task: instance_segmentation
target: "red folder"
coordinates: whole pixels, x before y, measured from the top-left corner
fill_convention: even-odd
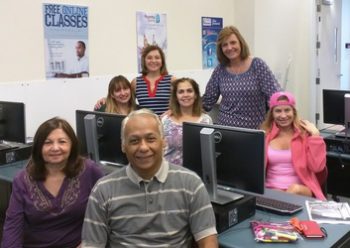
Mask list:
[[[302,227],[302,231],[303,235],[307,238],[323,238],[326,236],[324,232],[321,229],[318,223],[314,221],[309,221],[300,221],[300,226]]]

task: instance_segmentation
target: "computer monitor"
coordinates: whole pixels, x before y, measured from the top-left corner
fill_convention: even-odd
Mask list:
[[[345,137],[350,137],[350,90],[341,90],[327,89],[323,89],[323,123],[342,125],[346,126],[344,130],[335,135]]]
[[[202,124],[185,122],[183,125],[183,166],[196,172],[205,181],[203,177],[203,162],[201,152],[205,149],[208,153],[212,153],[209,149],[201,145],[201,133],[207,129],[214,130],[213,134],[215,146],[213,149],[216,164],[217,183],[222,186],[237,189],[238,191],[262,194],[264,193],[265,171],[265,134],[263,130],[248,129],[218,125]]]
[[[26,129],[25,116],[25,104],[21,102],[14,102],[0,101],[0,140],[4,141],[8,141],[22,143],[26,143],[26,134],[25,127]]]
[[[125,117],[124,115],[119,115],[110,113],[80,110],[76,110],[76,130],[78,139],[80,140],[81,146],[82,155],[89,157],[95,160],[97,157],[98,162],[110,164],[124,165],[129,164],[125,154],[122,152],[121,145],[121,128],[122,122]],[[95,143],[95,147],[97,147],[98,154],[91,154],[91,151],[88,151],[88,138],[95,136],[90,134],[95,132],[96,136],[93,141]],[[85,128],[87,123],[85,118],[90,116],[94,117],[95,121],[95,129],[89,129]],[[86,130],[89,130],[87,134]]]

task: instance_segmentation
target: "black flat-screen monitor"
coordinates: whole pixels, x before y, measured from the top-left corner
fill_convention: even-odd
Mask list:
[[[215,154],[217,171],[217,184],[223,186],[248,192],[260,194],[264,194],[265,170],[265,135],[264,131],[252,129],[248,129],[216,125],[193,123],[184,122],[183,125],[183,166],[196,172],[201,178],[203,173],[202,168],[201,144],[200,137],[200,133],[203,128],[209,128],[214,129]]]
[[[346,129],[341,132],[350,135],[350,90],[323,89],[323,122],[329,124],[344,125]],[[342,136],[340,132],[338,135]]]
[[[120,115],[109,113],[92,111],[76,110],[76,128],[77,136],[80,141],[81,145],[81,152],[83,156],[91,157],[91,154],[88,153],[87,140],[87,136],[85,130],[85,125],[84,118],[88,115],[94,115],[96,120],[96,124],[97,140],[94,141],[97,142],[98,152],[99,162],[105,163],[104,162],[113,164],[124,165],[129,164],[125,154],[122,152],[121,143],[121,130],[122,122],[125,117],[124,115]]]
[[[0,101],[0,140],[4,141],[8,141],[22,143],[26,143],[26,134],[25,127],[26,129],[25,114],[25,104],[21,102],[14,102]]]

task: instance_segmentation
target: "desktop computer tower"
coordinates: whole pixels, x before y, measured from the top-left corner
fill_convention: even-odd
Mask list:
[[[214,211],[216,220],[216,224],[217,232],[220,233],[237,224],[247,219],[255,214],[255,209],[256,203],[255,196],[251,196],[245,195],[242,199],[236,200],[223,205],[212,202],[212,204]]]
[[[336,155],[343,154],[348,155],[349,158],[350,156],[350,139],[341,138],[341,137],[332,136],[328,136],[324,138],[324,139],[326,146],[327,153],[328,152],[336,156]]]
[[[349,178],[350,170],[350,140],[333,136],[329,136],[324,138],[326,144],[327,154],[327,166],[328,170],[327,185],[327,193],[336,196],[341,196],[350,197],[350,182]]]
[[[0,166],[2,165],[6,165],[6,164],[15,162],[23,160],[29,159],[31,153],[32,145],[33,144],[28,144],[16,143],[16,144],[13,148],[5,150],[0,150]]]

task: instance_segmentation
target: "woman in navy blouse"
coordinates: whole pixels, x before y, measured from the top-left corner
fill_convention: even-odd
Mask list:
[[[221,95],[222,98],[217,119],[217,123],[223,125],[257,129],[264,119],[266,111],[267,101],[273,93],[282,90],[273,74],[267,65],[262,59],[250,56],[249,47],[237,28],[233,26],[227,26],[220,31],[217,42],[217,57],[220,64],[215,68],[207,85],[203,98],[203,106],[206,111],[210,111]]]

